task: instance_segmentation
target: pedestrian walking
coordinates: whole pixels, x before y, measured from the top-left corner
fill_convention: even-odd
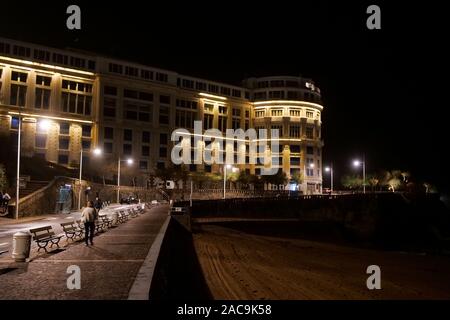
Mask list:
[[[93,240],[95,229],[95,222],[98,218],[98,215],[92,201],[88,201],[87,203],[87,207],[83,208],[81,215],[81,222],[84,223],[85,229],[85,242],[86,246],[89,246],[89,241],[91,245],[94,245]]]
[[[101,208],[102,210],[102,204],[103,204],[100,198],[97,195],[95,202],[94,201],[94,206],[97,211],[97,215],[99,212]]]

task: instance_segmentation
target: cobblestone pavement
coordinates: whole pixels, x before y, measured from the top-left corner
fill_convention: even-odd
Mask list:
[[[129,291],[138,272],[157,234],[167,217],[168,205],[161,205],[150,209],[146,209],[145,213],[105,232],[98,235],[94,238],[94,246],[85,247],[84,242],[77,242],[73,243],[47,254],[38,254],[34,248],[31,254],[31,262],[17,263],[10,259],[0,259],[0,299],[127,299]],[[67,273],[67,268],[72,265],[79,266],[81,273],[81,289],[67,289],[67,279],[71,274]],[[60,243],[66,243],[65,237]]]

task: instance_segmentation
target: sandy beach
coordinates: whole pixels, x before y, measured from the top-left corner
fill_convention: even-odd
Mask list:
[[[336,241],[305,240],[300,237],[281,236],[277,233],[273,234],[260,234],[217,225],[202,225],[198,231],[194,233],[194,244],[205,279],[214,299],[370,299],[450,299],[450,257],[431,255],[421,253],[411,253],[360,248]],[[378,265],[381,269],[381,290],[368,290],[366,284],[367,277],[366,270],[369,265]]]

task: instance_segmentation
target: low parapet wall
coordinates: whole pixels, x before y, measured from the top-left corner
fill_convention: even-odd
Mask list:
[[[191,210],[192,218],[237,217],[241,218],[288,219],[296,219],[300,222],[328,225],[333,224],[344,233],[353,239],[363,240],[391,245],[400,244],[417,248],[421,246],[427,247],[440,246],[450,238],[450,214],[448,210],[436,194],[408,196],[403,194],[389,193],[385,194],[364,194],[333,196],[309,196],[287,199],[276,198],[272,199],[233,199],[208,201],[193,201]],[[189,202],[180,202],[176,205],[188,206]]]

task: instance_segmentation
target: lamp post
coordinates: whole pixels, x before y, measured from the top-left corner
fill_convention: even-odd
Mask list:
[[[16,186],[16,196],[15,215],[15,219],[19,219],[19,201],[20,181],[20,164],[21,144],[21,113],[20,115],[21,108],[19,109],[18,136],[18,146],[17,157]]]
[[[231,169],[232,167],[232,166],[228,164],[229,165],[224,165],[224,172],[223,189],[223,199],[226,199],[226,183],[227,169]]]
[[[364,159],[363,161],[355,160],[353,163],[353,165],[356,167],[360,167],[358,166],[362,165],[363,175],[363,191],[364,195],[366,193],[365,184],[366,179],[365,174],[366,170],[365,163],[365,157],[362,158]]]
[[[119,156],[118,161],[118,170],[117,187],[117,193],[116,197],[117,199],[117,203],[121,202],[120,201],[120,179],[121,165],[121,161],[122,161]],[[133,163],[133,159],[130,158],[126,160],[128,165],[134,164]]]
[[[333,166],[332,163],[330,167],[325,167],[325,171],[328,172],[330,172],[331,183],[331,187],[330,190],[332,194],[333,190]]]
[[[81,188],[82,173],[83,161],[83,149],[81,146],[80,154],[80,158],[79,175],[79,185],[78,204],[78,210],[82,209],[81,208]],[[96,147],[93,151],[94,155],[98,156],[99,155],[102,153],[101,149],[97,148]]]

